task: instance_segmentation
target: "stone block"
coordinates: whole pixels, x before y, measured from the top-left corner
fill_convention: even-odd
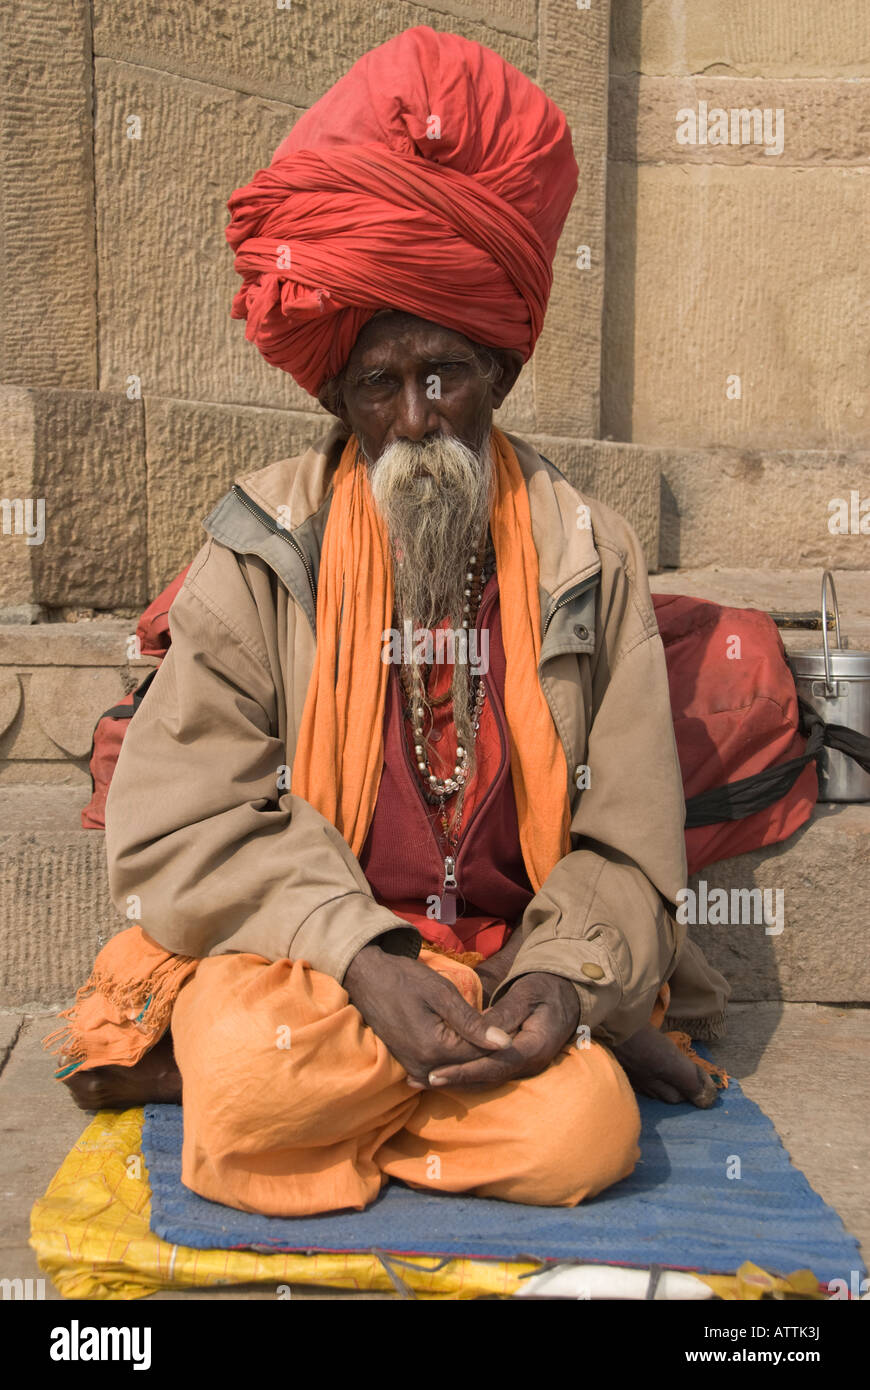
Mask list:
[[[726,890],[730,907],[732,890],[756,888],[770,893],[772,930],[755,920],[726,925],[691,925],[690,932],[712,965],[731,983],[733,1000],[775,999],[822,1002],[870,1002],[870,954],[867,950],[868,913],[867,864],[870,851],[870,804],[835,805],[819,803],[810,821],[783,843],[712,864],[688,881],[697,894],[704,879],[708,898],[715,887]],[[777,932],[777,901],[782,904],[781,931]]]
[[[852,527],[852,493],[870,506],[870,455],[801,450],[777,452],[713,449],[706,451],[661,450],[661,565],[682,568],[719,566],[773,569],[811,567],[861,571],[870,569],[870,533],[832,533],[828,523],[840,524],[838,501],[847,503],[847,524]]]
[[[613,71],[659,75],[691,73],[778,77],[870,76],[870,47],[867,42],[867,10],[849,0],[829,0],[823,5],[790,0],[730,0],[725,6],[714,0],[625,0],[614,7],[611,42]]]
[[[634,164],[762,164],[774,168],[817,165],[866,166],[870,141],[870,82],[850,80],[777,80],[750,78],[712,77],[705,74],[699,77],[656,77],[612,76],[609,89],[609,158]]]
[[[144,443],[141,402],[106,393],[0,386],[0,491],[11,507],[4,509],[0,539],[0,606],[80,604],[99,609],[141,604],[145,596],[145,504]],[[19,500],[23,506],[19,514],[13,505]]]
[[[68,999],[87,978],[97,952],[113,932],[128,924],[114,908],[108,893],[103,832],[81,830],[79,812],[87,800],[87,792],[80,788],[26,788],[0,787],[0,862],[0,1008],[36,1000],[50,1002]]]
[[[200,522],[233,483],[235,476],[301,452],[326,432],[330,418],[319,414],[200,404],[156,398],[146,399],[148,484],[149,594],[152,599],[190,562],[207,538]]]
[[[0,626],[0,784],[61,784],[91,788],[88,765],[94,728],[99,716],[138,685],[154,662],[148,658],[128,659],[128,641],[136,624],[117,619],[93,623],[43,623],[30,627]]]
[[[870,440],[870,356],[864,349],[870,281],[866,209],[870,170],[828,167],[805,168],[645,165],[609,164],[607,287],[604,321],[603,435],[647,444],[764,449],[866,449]]]
[[[68,0],[61,7],[43,0],[17,0],[0,6],[0,141],[3,169],[3,196],[0,205],[0,301],[4,326],[0,342],[0,382],[36,387],[94,389],[97,384],[97,292],[94,215],[92,107],[93,96],[89,0]]]
[[[268,363],[245,337],[245,321],[230,319],[232,299],[241,285],[225,235],[228,196],[269,162],[272,153],[301,114],[298,108],[123,63],[96,61],[96,80],[100,97],[96,130],[96,173],[99,216],[101,341],[100,376],[102,389],[201,401],[223,401],[315,410],[320,408],[286,373]],[[128,138],[128,130],[138,130],[141,138]]]

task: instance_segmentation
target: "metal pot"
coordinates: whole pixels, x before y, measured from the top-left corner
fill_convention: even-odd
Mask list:
[[[823,650],[791,653],[788,658],[799,695],[811,705],[826,723],[838,724],[870,737],[870,652],[842,648],[837,597],[832,574],[826,570],[822,578],[821,601]],[[870,775],[843,752],[824,747],[818,760],[819,800],[825,802],[861,802],[870,800]],[[829,648],[827,627],[828,619],[827,591],[829,586],[836,631],[836,648]]]

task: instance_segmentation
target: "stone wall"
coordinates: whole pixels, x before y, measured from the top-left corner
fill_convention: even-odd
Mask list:
[[[681,567],[709,565],[870,567],[870,534],[831,534],[829,504],[858,490],[870,516],[870,216],[870,10],[851,1],[740,0],[626,0],[612,8],[602,422],[604,437],[651,446],[660,460],[663,488],[661,564]]]

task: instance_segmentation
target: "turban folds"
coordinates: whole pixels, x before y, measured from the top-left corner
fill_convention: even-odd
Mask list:
[[[243,284],[233,299],[231,317],[247,319],[246,336],[270,363],[288,372],[313,396],[343,368],[363,325],[382,308],[402,310],[451,328],[484,345],[515,350],[527,361],[540,332],[551,286],[556,243],[577,185],[577,167],[564,114],[534,83],[493,51],[461,37],[419,25],[366,54],[300,119],[264,169],[230,196],[227,234]]]

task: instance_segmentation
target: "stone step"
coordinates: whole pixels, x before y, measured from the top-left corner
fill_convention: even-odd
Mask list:
[[[780,632],[787,651],[821,650],[821,567],[786,570],[745,569],[713,567],[666,570],[648,577],[652,593],[689,595],[730,606],[758,608],[767,612],[812,613],[820,620],[817,629],[780,627]],[[850,648],[870,651],[870,570],[833,570],[843,643]],[[829,626],[829,642],[835,645],[833,626]]]
[[[809,821],[784,842],[709,865],[688,881],[695,895],[695,916],[708,918],[690,926],[690,934],[711,962],[731,984],[733,1000],[786,1000],[796,1002],[870,1002],[870,911],[866,886],[870,844],[870,804],[817,804]],[[710,896],[714,889],[724,889],[727,895],[726,921],[720,924]],[[735,890],[760,890],[754,901],[735,896]],[[763,905],[769,908],[767,923],[758,920]],[[706,896],[707,912],[700,911]]]
[[[689,884],[700,895],[702,878],[708,895],[717,888],[731,889],[769,889],[773,931],[757,920],[729,926],[699,923],[690,930],[713,964],[730,980],[735,1001],[758,999],[841,1003],[870,1001],[870,954],[865,946],[869,927],[865,873],[870,849],[870,804],[817,807],[811,820],[787,842],[710,866]],[[77,787],[0,787],[0,855],[2,859],[2,896],[0,900],[0,1008],[67,1001],[87,976],[96,952],[109,936],[128,923],[109,901],[103,832],[81,829],[79,812],[88,797]],[[777,902],[782,904],[781,931],[775,915]]]
[[[47,783],[90,789],[88,761],[94,727],[101,714],[138,685],[154,662],[149,658],[129,656],[137,620],[111,617],[74,622],[0,623],[0,786]]]

